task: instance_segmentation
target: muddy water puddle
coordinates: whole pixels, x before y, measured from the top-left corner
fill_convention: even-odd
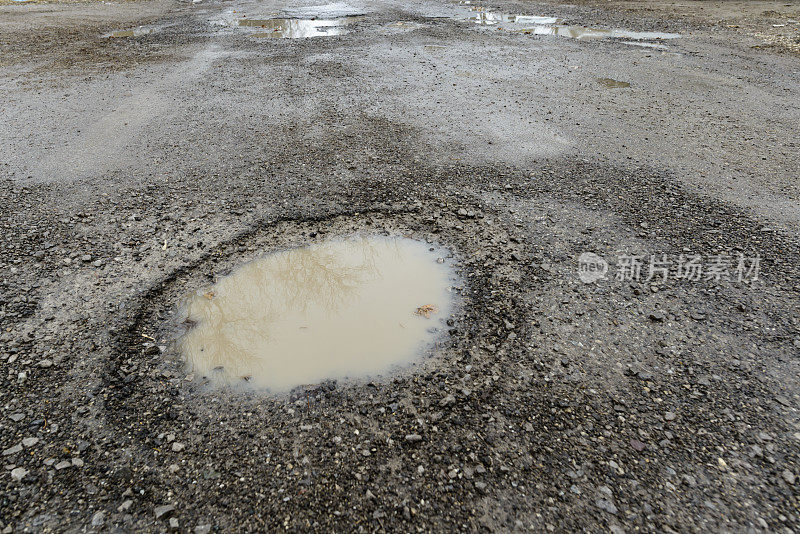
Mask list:
[[[424,349],[433,342],[454,307],[450,287],[454,282],[452,269],[444,259],[447,251],[432,249],[428,244],[406,238],[364,237],[323,243],[274,253],[241,266],[212,286],[200,290],[186,299],[183,315],[189,328],[176,344],[193,373],[220,383],[248,385],[273,391],[283,391],[299,385],[316,383],[328,379],[359,378],[385,373],[420,359]]]

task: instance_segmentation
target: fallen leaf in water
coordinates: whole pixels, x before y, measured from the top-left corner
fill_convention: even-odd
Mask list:
[[[210,291],[206,293],[205,292],[204,297],[211,301],[214,297],[215,295],[215,292],[214,291]]]
[[[429,318],[432,313],[437,313],[437,308],[431,304],[427,304],[417,308],[415,314]]]

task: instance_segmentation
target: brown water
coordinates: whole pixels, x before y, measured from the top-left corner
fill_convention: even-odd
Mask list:
[[[428,245],[411,239],[371,237],[329,242],[278,252],[243,265],[211,287],[201,289],[186,300],[184,316],[192,326],[178,342],[178,347],[194,373],[222,383],[243,384],[279,391],[328,379],[355,378],[381,374],[419,359],[426,345],[430,344],[452,309],[452,271],[441,258],[443,251],[430,251]]]

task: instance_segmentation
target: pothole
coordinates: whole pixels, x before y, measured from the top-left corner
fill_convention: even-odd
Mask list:
[[[474,377],[490,377],[500,374],[498,363],[519,344],[518,339],[529,339],[529,323],[523,318],[532,313],[514,293],[528,291],[541,279],[534,275],[536,266],[512,259],[534,254],[514,230],[509,230],[503,222],[458,196],[433,203],[395,204],[370,210],[356,204],[353,211],[320,216],[259,221],[224,242],[207,244],[187,257],[185,263],[168,271],[163,277],[124,301],[109,326],[110,350],[102,378],[104,390],[110,392],[103,405],[111,423],[128,434],[141,452],[154,452],[152,437],[182,425],[201,424],[209,429],[203,440],[224,440],[219,416],[244,417],[248,411],[268,414],[274,429],[290,425],[290,412],[281,408],[302,401],[304,407],[327,414],[356,409],[378,392],[398,392],[423,391],[432,386],[444,388],[452,370],[470,365]],[[442,306],[425,321],[439,329],[443,320],[448,327],[440,335],[429,331],[431,346],[422,342],[407,365],[399,364],[396,372],[366,379],[327,381],[300,385],[287,394],[264,395],[262,390],[247,391],[251,383],[239,378],[240,387],[220,387],[198,374],[187,374],[185,359],[169,347],[186,328],[178,328],[177,303],[201,288],[212,289],[211,285],[257,256],[259,250],[290,250],[313,243],[362,235],[405,236],[426,244],[425,258],[444,257],[447,250],[458,251],[454,260],[434,264],[458,275],[452,290],[452,323]],[[495,382],[476,378],[485,389]],[[413,306],[436,303],[429,298]]]
[[[326,242],[277,252],[240,266],[211,286],[199,290],[186,299],[183,315],[189,327],[176,344],[194,374],[208,377],[213,382],[231,385],[246,385],[273,391],[284,391],[300,385],[318,383],[327,379],[359,378],[382,374],[414,362],[434,340],[452,311],[454,274],[446,260],[447,252],[409,238],[363,237]]]

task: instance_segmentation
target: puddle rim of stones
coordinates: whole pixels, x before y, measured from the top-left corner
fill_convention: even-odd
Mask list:
[[[266,217],[249,223],[247,228],[206,249],[197,259],[175,268],[139,292],[122,301],[109,322],[108,347],[104,351],[101,375],[94,393],[100,397],[103,417],[109,426],[126,433],[128,446],[154,461],[151,437],[179,426],[206,427],[201,440],[227,439],[215,426],[221,418],[247,425],[247,421],[276,428],[297,423],[297,410],[316,414],[337,413],[341,406],[349,413],[373,394],[398,399],[417,392],[438,403],[437,391],[457,393],[438,382],[450,373],[459,373],[467,364],[474,368],[469,373],[488,377],[496,373],[495,362],[515,353],[534,328],[524,320],[532,311],[529,304],[513,295],[494,297],[497,284],[508,285],[512,292],[521,291],[541,274],[533,264],[515,261],[495,263],[488,268],[471,256],[479,251],[487,251],[485,238],[503,236],[510,239],[515,233],[493,210],[485,211],[486,219],[465,220],[455,209],[463,207],[484,211],[478,200],[466,201],[459,196],[446,195],[446,204],[412,202],[374,208],[343,209],[319,215]],[[207,273],[222,262],[238,263],[241,245],[279,242],[287,226],[298,236],[325,228],[325,235],[350,234],[359,231],[391,228],[397,232],[421,238],[431,237],[456,254],[459,261],[454,267],[464,280],[454,321],[435,357],[423,360],[424,364],[380,381],[355,383],[329,382],[295,388],[279,395],[232,392],[222,388],[204,389],[181,379],[161,376],[162,369],[168,368],[157,345],[142,337],[142,333],[159,334],[150,326],[163,324],[169,319],[163,315],[174,300],[169,295],[181,295],[192,277],[209,280]],[[490,242],[488,252],[495,257],[505,254],[502,244]],[[517,241],[520,254],[533,254],[535,244]],[[430,210],[442,211],[438,220],[429,216]],[[473,403],[483,395],[478,390],[468,400]]]
[[[282,235],[281,227],[294,225],[297,239],[313,227],[315,231],[322,225],[326,225],[326,236],[337,236],[392,227],[397,231],[403,230],[417,238],[441,233],[435,243],[454,253],[453,269],[463,282],[459,297],[454,298],[453,314],[457,335],[444,332],[434,358],[423,358],[419,364],[381,378],[380,383],[388,385],[404,380],[410,380],[461,360],[465,354],[471,359],[475,350],[482,351],[466,334],[481,326],[481,322],[487,320],[489,304],[474,295],[476,285],[488,286],[493,272],[466,265],[461,260],[469,257],[468,250],[458,244],[459,239],[448,239],[447,231],[434,231],[433,225],[419,218],[422,207],[413,208],[342,211],[317,217],[278,217],[256,222],[246,229],[204,251],[200,257],[188,264],[176,268],[144,290],[124,301],[125,306],[109,328],[110,344],[101,387],[110,391],[103,408],[115,424],[122,424],[126,413],[137,412],[125,401],[129,394],[128,383],[135,387],[164,378],[154,373],[169,364],[179,382],[175,387],[178,393],[201,401],[208,398],[241,408],[267,402],[276,407],[291,401],[298,391],[315,391],[329,386],[327,382],[295,388],[285,392],[273,394],[231,391],[225,388],[205,388],[183,381],[182,362],[175,358],[169,359],[159,349],[158,342],[152,343],[141,334],[160,334],[164,331],[152,326],[167,324],[171,317],[158,318],[159,312],[166,313],[175,303],[175,297],[185,294],[191,280],[209,279],[209,268],[220,275],[227,272],[219,266],[235,266],[243,261],[239,248],[251,242],[267,242]],[[337,381],[333,389],[339,394],[348,396],[377,382],[373,380],[352,382]],[[121,368],[126,366],[126,360],[135,360],[137,373],[143,368],[152,371],[151,375],[121,376]],[[511,299],[505,315],[514,319],[522,316],[524,306]],[[531,275],[531,266],[519,264],[516,268],[522,280]],[[497,351],[505,350],[513,340],[498,335]],[[355,227],[340,229],[349,222]],[[454,220],[461,220],[457,215],[448,213]],[[154,356],[158,364],[149,365]],[[502,231],[509,232],[508,228],[501,226]],[[254,254],[245,251],[249,258]]]
[[[408,240],[425,247],[426,253],[437,254],[444,259],[444,268],[447,272],[448,286],[446,290],[450,295],[447,315],[441,315],[430,325],[438,330],[418,342],[414,358],[402,363],[393,363],[383,372],[352,377],[327,378],[313,384],[304,384],[311,387],[332,382],[346,386],[378,382],[386,382],[407,374],[416,374],[418,368],[426,366],[430,360],[436,359],[436,351],[447,346],[448,321],[455,321],[462,311],[461,287],[463,291],[465,280],[460,273],[460,256],[451,246],[412,235],[405,235],[383,229],[364,230],[347,233],[334,232],[319,239],[313,238],[298,243],[292,242],[283,246],[271,247],[267,245],[241,253],[244,257],[234,261],[234,265],[217,273],[214,280],[186,290],[172,305],[168,313],[169,317],[158,332],[164,332],[167,349],[162,355],[165,360],[177,359],[181,361],[184,378],[190,375],[203,381],[199,386],[210,394],[224,390],[234,394],[251,394],[275,397],[280,397],[304,385],[278,389],[269,389],[245,382],[237,385],[218,382],[211,376],[198,374],[189,368],[185,356],[180,348],[182,338],[199,325],[187,325],[179,320],[184,316],[184,308],[193,295],[200,291],[213,288],[217,283],[233,275],[241,268],[282,253],[328,244],[343,243],[361,238],[387,240]],[[436,249],[432,252],[428,251],[429,246]]]

